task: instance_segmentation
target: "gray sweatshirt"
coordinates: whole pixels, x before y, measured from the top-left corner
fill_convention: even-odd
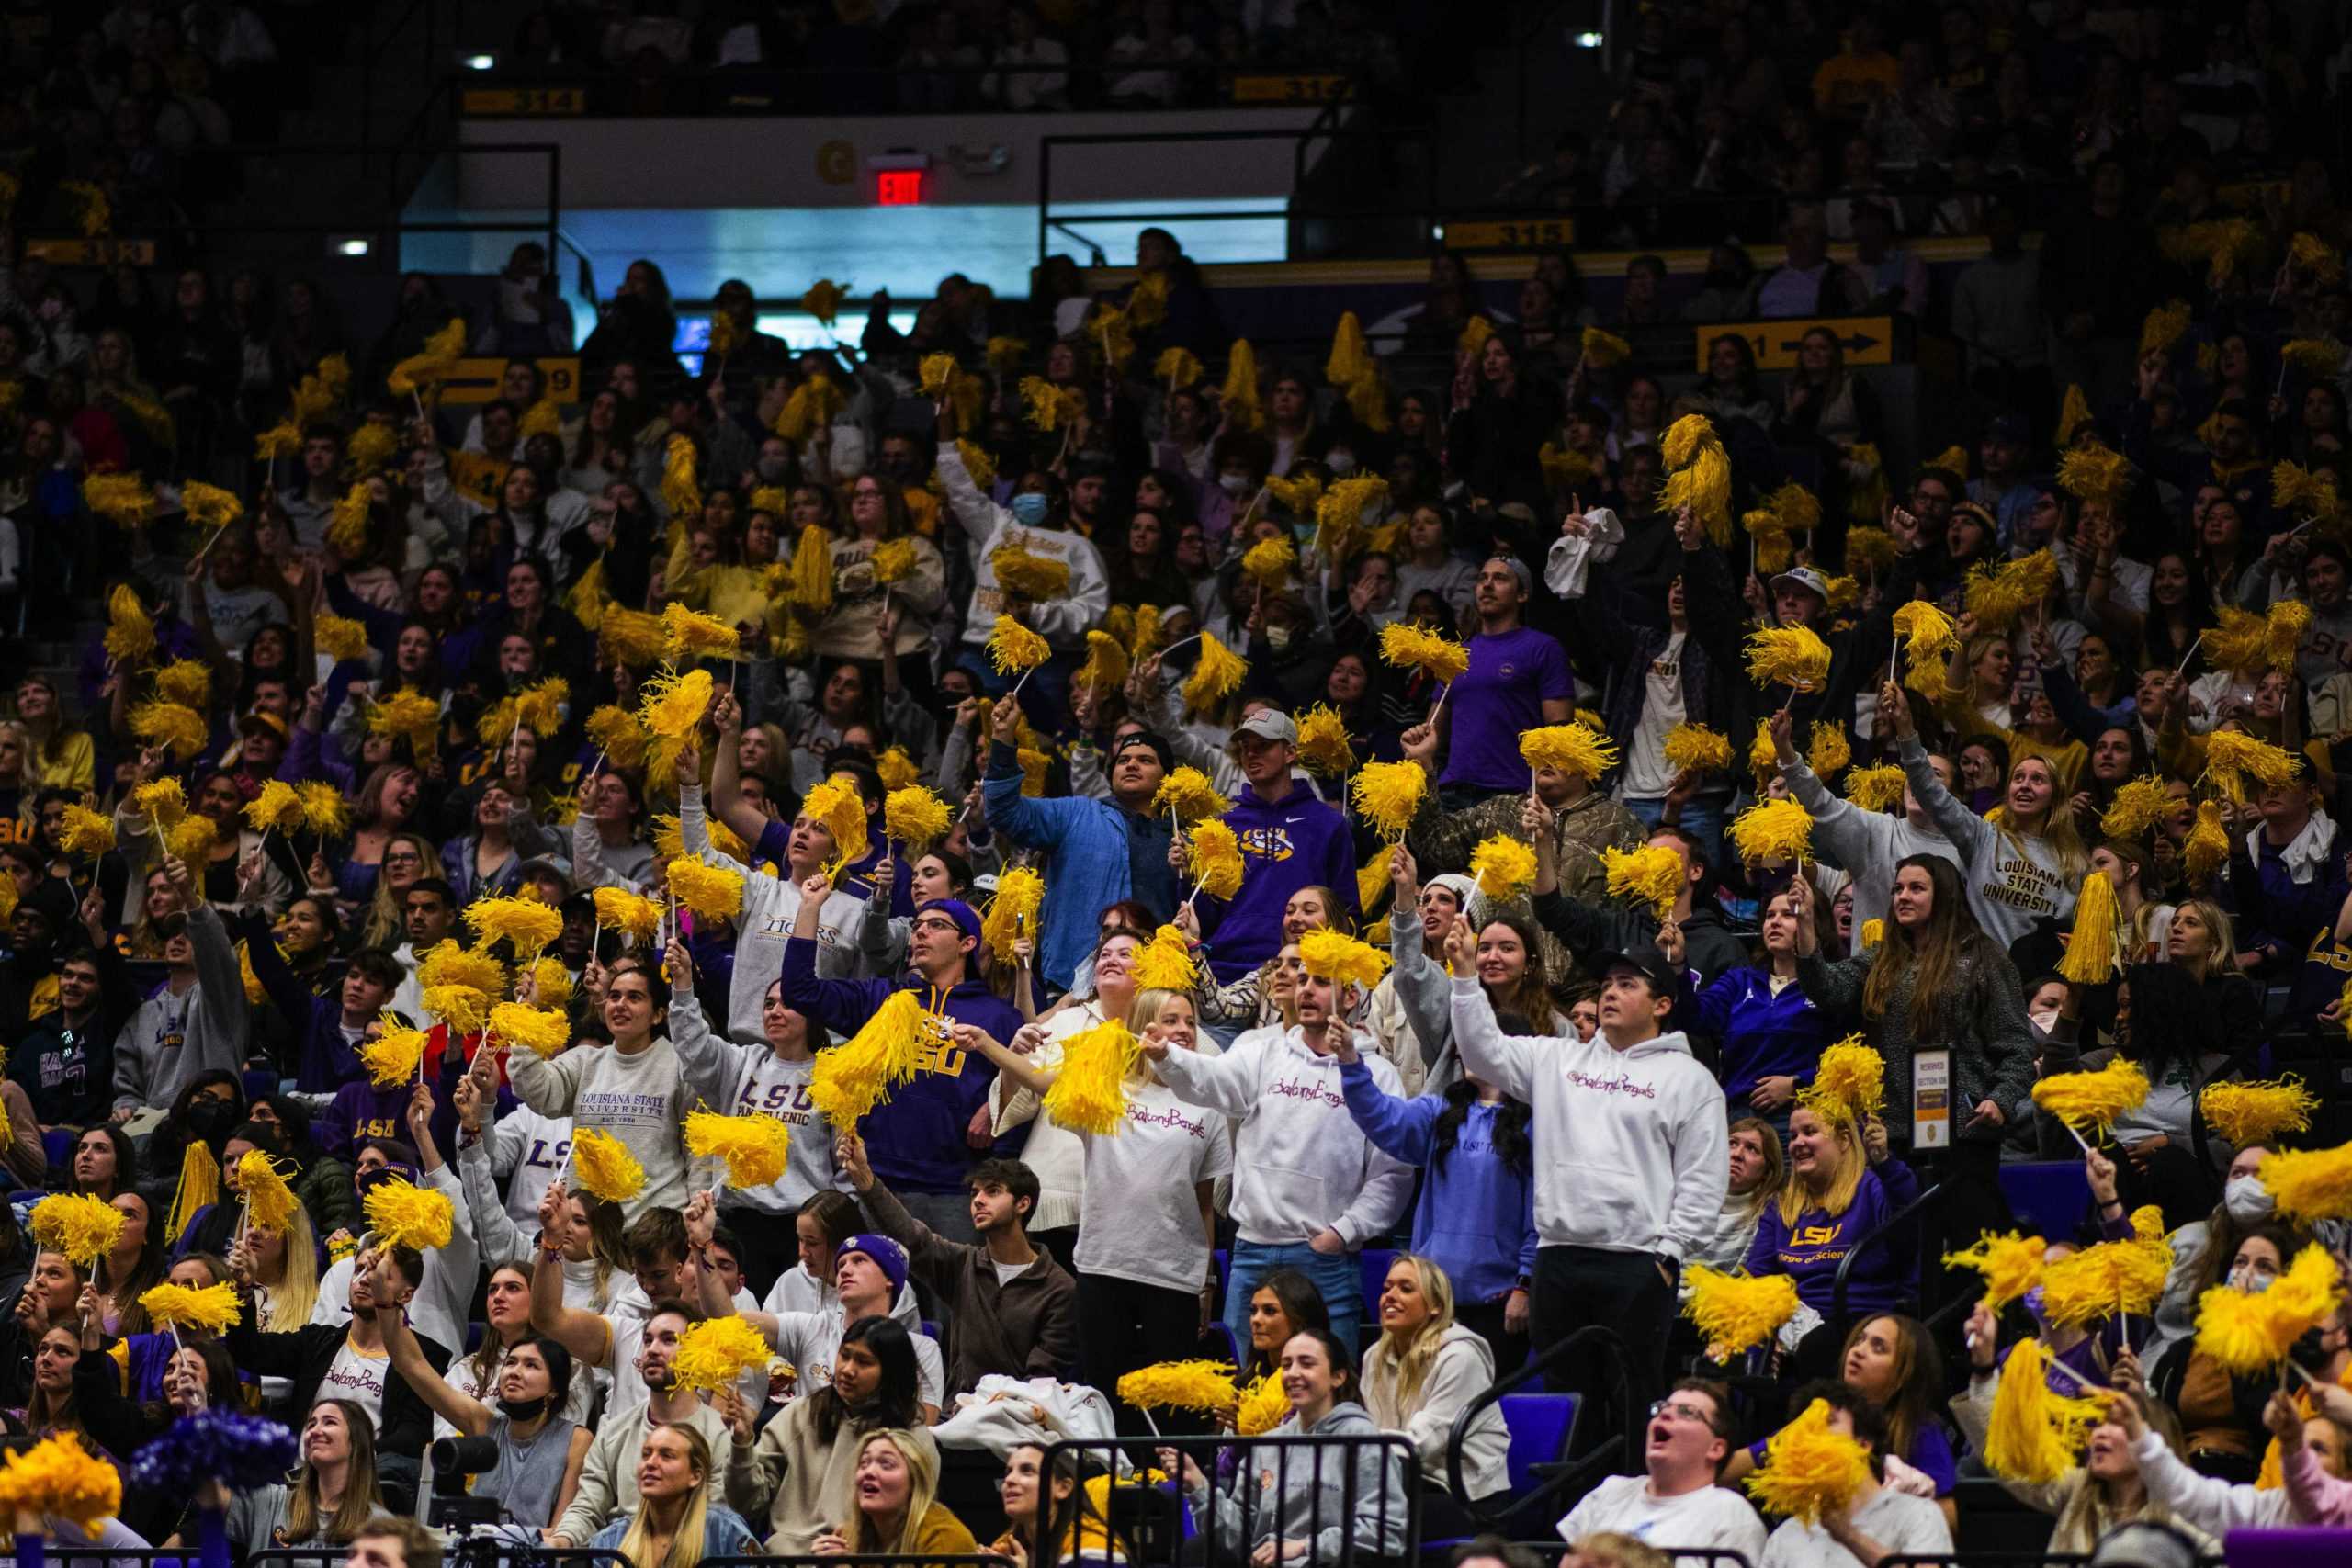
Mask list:
[[[1235,1479],[1213,1499],[1206,1483],[1190,1492],[1196,1515],[1205,1508],[1208,1528],[1220,1551],[1231,1553],[1270,1540],[1312,1540],[1308,1561],[1336,1563],[1351,1550],[1369,1557],[1398,1558],[1405,1551],[1408,1482],[1401,1446],[1368,1444],[1319,1450],[1305,1445],[1283,1447],[1251,1446],[1243,1450]],[[1308,1437],[1375,1436],[1379,1430],[1361,1404],[1340,1402],[1304,1434]],[[1301,1435],[1288,1421],[1268,1436],[1283,1438]]]
[[[2064,921],[2074,909],[2079,876],[2071,877],[2045,839],[2004,832],[1953,796],[1935,773],[1917,737],[1900,742],[1899,755],[1914,795],[1957,851],[1971,908],[1984,931],[2005,952],[2043,918]],[[2063,796],[2054,808],[2065,809]]]
[[[679,1055],[666,1036],[656,1036],[644,1050],[627,1055],[611,1044],[576,1043],[549,1062],[525,1049],[509,1053],[509,1078],[519,1098],[544,1115],[572,1117],[576,1130],[595,1129],[616,1135],[645,1168],[646,1180],[637,1196],[623,1204],[625,1224],[652,1206],[684,1209],[689,1197],[688,1162],[683,1141],[683,1119],[694,1104],[680,1068]]]
[[[777,1118],[792,1130],[784,1176],[766,1187],[746,1189],[726,1186],[718,1198],[722,1210],[750,1209],[787,1220],[807,1199],[826,1189],[848,1191],[834,1163],[831,1127],[817,1111],[808,1095],[814,1060],[786,1061],[767,1044],[740,1045],[711,1030],[697,1001],[690,994],[674,997],[671,1016],[673,1042],[689,1094],[711,1110],[729,1115],[766,1114]]]
[[[168,1109],[187,1084],[203,1072],[217,1069],[237,1073],[244,1061],[249,1015],[235,953],[219,912],[205,905],[189,915],[187,924],[198,980],[185,991],[175,994],[168,984],[147,999],[124,1025],[114,1043],[114,1092],[117,1110]]]
[[[1807,809],[1815,823],[1815,844],[1828,861],[1849,873],[1854,891],[1854,922],[1858,933],[1864,920],[1887,919],[1894,870],[1901,860],[1916,854],[1934,854],[1966,869],[1954,844],[1940,833],[1915,828],[1905,815],[1862,810],[1851,802],[1832,795],[1801,758],[1781,770],[1792,795]]]

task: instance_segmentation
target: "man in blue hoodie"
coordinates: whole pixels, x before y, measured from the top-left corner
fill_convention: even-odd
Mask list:
[[[1040,918],[1041,971],[1051,984],[1065,990],[1096,945],[1101,910],[1128,897],[1140,898],[1159,920],[1169,919],[1179,901],[1170,866],[1170,818],[1150,813],[1151,802],[1172,761],[1167,741],[1148,732],[1126,734],[1114,744],[1107,765],[1110,797],[1025,797],[1016,748],[1017,705],[999,703],[991,716],[992,744],[982,792],[987,821],[1011,843],[1047,852],[1044,874],[1048,892]]]
[[[894,980],[820,979],[816,973],[819,923],[831,881],[821,872],[801,884],[802,906],[786,943],[781,974],[784,1003],[844,1038],[853,1036],[898,990],[915,989],[927,1012],[979,1028],[1000,1043],[1010,1042],[1023,1022],[1016,1010],[992,994],[970,963],[982,933],[979,917],[961,899],[931,900],[918,908],[909,934],[908,973]],[[971,1147],[967,1133],[986,1103],[996,1068],[985,1059],[945,1042],[925,1046],[914,1080],[900,1086],[859,1123],[873,1168],[910,1211],[943,1237],[975,1240],[966,1184],[967,1168],[990,1146]],[[1012,1158],[1023,1134],[1017,1131],[997,1153]]]
[[[1347,822],[1339,809],[1316,798],[1291,773],[1296,757],[1297,727],[1280,710],[1265,709],[1252,715],[1234,730],[1231,743],[1247,782],[1236,805],[1222,819],[1236,833],[1246,867],[1241,887],[1230,902],[1201,897],[1195,904],[1209,960],[1219,982],[1230,984],[1274,955],[1283,945],[1283,916],[1289,897],[1302,888],[1319,886],[1329,889],[1351,923],[1359,917],[1355,852]],[[1181,863],[1182,847],[1170,841],[1170,863]]]

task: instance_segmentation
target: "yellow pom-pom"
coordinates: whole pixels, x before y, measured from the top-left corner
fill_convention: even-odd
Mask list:
[[[488,993],[503,994],[507,982],[507,971],[501,961],[481,949],[462,949],[454,940],[445,939],[424,954],[417,972],[421,987],[462,986]]]
[[[454,1207],[448,1197],[397,1178],[379,1182],[364,1196],[363,1204],[368,1225],[381,1245],[395,1247],[404,1246],[424,1251],[448,1246],[454,1232]]]
[[[527,966],[532,987],[538,1008],[560,1012],[570,1001],[573,988],[571,978],[560,959],[551,956],[541,956]]]
[[[166,852],[191,867],[200,876],[209,861],[218,839],[218,829],[209,818],[188,816],[167,829],[164,839]]]
[[[114,850],[116,841],[113,819],[105,814],[82,805],[68,804],[63,808],[59,835],[60,844],[69,854],[96,858]]]
[[[1661,491],[1661,506],[1670,513],[1688,506],[1704,528],[1709,539],[1718,549],[1729,546],[1731,536],[1732,468],[1727,453],[1710,433],[1708,442],[1700,448],[1690,464],[1669,474]]]
[[[1028,867],[1007,868],[999,877],[998,889],[989,901],[983,919],[981,939],[997,963],[1010,966],[1017,961],[1012,943],[1023,935],[1034,936],[1046,889],[1042,875]]]
[[[1262,590],[1278,592],[1287,586],[1297,561],[1296,552],[1289,539],[1278,536],[1261,540],[1244,552],[1241,561],[1242,571]]]
[[[570,1021],[560,1002],[550,1002],[542,989],[539,1008],[514,1002],[497,1002],[489,1011],[485,1026],[488,1036],[505,1044],[523,1046],[546,1060],[561,1053],[571,1042]]]
[[[1872,918],[1862,922],[1858,937],[1859,951],[1868,951],[1876,947],[1883,942],[1885,933],[1885,923],[1883,919]]]
[[[663,919],[662,906],[650,898],[621,888],[599,887],[593,892],[597,924],[602,929],[620,931],[649,943],[655,938]]]
[[[1968,1247],[1944,1255],[1942,1261],[1948,1267],[1971,1269],[1980,1273],[1985,1281],[1984,1303],[1995,1312],[2021,1298],[2039,1281],[2047,1242],[2039,1235],[2028,1237],[2014,1232],[1999,1235],[1987,1231]]]
[[[560,911],[533,897],[479,897],[463,911],[464,921],[476,934],[480,944],[485,948],[503,938],[519,956],[534,957],[561,935],[562,920]]]
[[[2171,803],[2163,781],[2154,775],[2129,780],[2120,786],[2101,818],[2100,830],[2105,837],[2129,842],[2139,840],[2171,810]]]
[[[1806,755],[1807,765],[1817,777],[1826,783],[1849,765],[1851,760],[1850,745],[1843,727],[1834,722],[1815,721],[1812,726],[1810,744]]]
[[[2292,783],[2300,768],[2297,756],[2249,735],[2229,730],[2216,730],[2208,737],[2205,777],[2211,779],[2233,803],[2244,804],[2245,797],[2245,776],[2251,774],[2265,787],[2281,787]]]
[[[791,1128],[778,1118],[763,1113],[728,1115],[698,1110],[687,1114],[684,1125],[685,1149],[695,1157],[718,1157],[729,1166],[729,1184],[741,1190],[769,1186],[781,1178],[788,1160]]]
[[[1193,1359],[1152,1364],[1125,1374],[1117,1381],[1116,1393],[1120,1401],[1137,1408],[1185,1409],[1206,1413],[1233,1410],[1239,1400],[1234,1379],[1235,1369],[1231,1362]]]
[[[2059,975],[2072,983],[2101,986],[2113,976],[2119,957],[2120,912],[2112,881],[2107,874],[2095,871],[2085,877],[2079,891],[2072,934],[2059,965]]]
[[[1831,1429],[1829,1404],[1816,1398],[1800,1416],[1767,1440],[1767,1461],[1743,1483],[1763,1512],[1796,1517],[1808,1525],[1816,1524],[1825,1512],[1843,1513],[1871,1478],[1868,1450],[1855,1438]]]
[[[643,1166],[620,1139],[598,1128],[576,1128],[571,1156],[576,1187],[607,1202],[624,1203],[639,1195],[648,1180]]]
[[[1664,757],[1668,765],[1679,771],[1727,771],[1733,764],[1733,750],[1728,738],[1701,725],[1686,722],[1673,726],[1664,741]]]
[[[294,786],[278,779],[265,780],[258,795],[243,807],[243,815],[249,826],[259,833],[274,829],[290,834],[301,826],[304,817],[302,796]]]
[[[1845,796],[1860,808],[1868,811],[1885,811],[1900,804],[1905,786],[1905,773],[1900,766],[1889,764],[1855,770],[1848,775],[1844,786]]]
[[[1382,658],[1392,666],[1420,670],[1440,684],[1449,684],[1465,671],[1470,659],[1467,647],[1412,623],[1398,621],[1383,627],[1380,638]]]
[[[952,827],[952,814],[948,805],[933,791],[917,784],[890,791],[886,797],[884,816],[886,834],[914,854],[945,838]]]
[[[2123,497],[2132,485],[2132,466],[2127,458],[2095,441],[2065,449],[2060,460],[2057,476],[2060,486],[2080,500],[2112,505]]]
[[[1664,844],[1646,844],[1629,851],[1606,846],[1601,852],[1608,893],[1648,906],[1657,919],[1664,921],[1679,899],[1685,879],[1685,867],[1680,854]]]
[[[758,1329],[738,1314],[707,1318],[690,1326],[679,1337],[672,1364],[674,1388],[713,1393],[733,1387],[746,1371],[766,1366],[771,1347]]]
[[[210,667],[199,660],[179,659],[164,665],[153,673],[157,694],[163,700],[200,710],[208,708],[210,701],[211,673]]]
[[[242,1308],[234,1284],[225,1281],[209,1287],[194,1288],[167,1283],[152,1288],[139,1296],[139,1303],[155,1324],[200,1328],[215,1334],[223,1333],[242,1318]]]
[[[1061,558],[1034,554],[1016,540],[1000,547],[988,558],[999,586],[1008,597],[1035,603],[1047,603],[1069,595],[1070,578],[1069,564]],[[1000,666],[1001,671],[1024,670],[1044,658],[1042,653],[1034,660]],[[998,630],[1001,633],[1008,617],[999,616]]]
[[[1419,764],[1410,761],[1394,763],[1371,762],[1364,765],[1351,784],[1351,795],[1360,816],[1391,842],[1401,840],[1419,810],[1427,789],[1428,776]]]
[[[2230,838],[2222,824],[2219,803],[2209,799],[2199,805],[2192,829],[2183,847],[2183,863],[2190,885],[2199,887],[2209,886],[2214,875],[2230,856]]]
[[[1272,1432],[1291,1417],[1293,1412],[1280,1374],[1271,1372],[1262,1376],[1239,1392],[1235,1418],[1236,1431],[1243,1437],[1258,1437]]]
[[[1061,1065],[1041,1104],[1054,1122],[1074,1132],[1114,1136],[1124,1130],[1126,1120],[1125,1080],[1141,1054],[1141,1043],[1123,1021],[1114,1019],[1070,1036],[1064,1043]]]
[[[153,622],[134,588],[121,583],[110,591],[107,601],[108,628],[102,638],[107,654],[119,662],[128,663],[144,660],[154,652],[158,643]]]
[[[360,659],[367,651],[368,646],[365,626],[358,621],[333,615],[319,615],[313,620],[313,642],[317,651],[336,661]]]
[[[251,1223],[283,1236],[288,1231],[300,1201],[268,1153],[254,1148],[243,1155],[235,1168],[236,1183],[246,1204]]]
[[[1213,819],[1201,822],[1191,832],[1187,852],[1187,871],[1204,894],[1227,901],[1238,892],[1247,866],[1235,830],[1221,821]]]
[[[86,1270],[110,1253],[119,1238],[126,1217],[106,1201],[94,1196],[60,1193],[40,1200],[30,1212],[29,1226],[42,1248],[62,1254]]]
[[[709,709],[717,686],[709,671],[699,669],[682,674],[667,671],[648,681],[640,690],[639,719],[649,734],[673,739],[684,739],[694,733]]]
[[[1179,347],[1172,347],[1162,351],[1155,360],[1153,368],[1155,379],[1166,382],[1173,389],[1195,385],[1204,378],[1205,372],[1201,361],[1191,351]]]
[[[2307,1131],[2319,1101],[2297,1076],[2290,1075],[2277,1081],[2222,1081],[2210,1084],[2199,1092],[2199,1106],[2211,1130],[2234,1148],[2268,1144],[2281,1133]]]
[[[1808,860],[1813,818],[1801,803],[1786,798],[1765,801],[1742,813],[1731,825],[1731,836],[1744,863],[1754,866]]]
[[[1884,1105],[1884,1066],[1882,1053],[1864,1043],[1858,1032],[1824,1050],[1816,1066],[1814,1082],[1800,1093],[1800,1101],[1826,1120],[1858,1125],[1866,1118],[1882,1112]]]
[[[1102,694],[1117,691],[1126,683],[1130,671],[1130,662],[1125,648],[1108,632],[1096,629],[1086,633],[1086,658],[1071,679],[1074,686]]]
[[[687,857],[671,861],[665,873],[669,887],[680,904],[707,919],[731,919],[741,914],[745,883],[743,873],[725,867],[714,866]]]
[[[1391,962],[1386,953],[1370,944],[1329,929],[1307,931],[1301,939],[1301,961],[1307,974],[1344,986],[1353,984],[1368,991],[1376,986]]]
[[[2044,1267],[2041,1279],[2043,1314],[2052,1324],[2075,1327],[2121,1314],[2152,1314],[2165,1285],[2171,1264],[2170,1247],[2162,1235],[2161,1211],[2151,1208],[2133,1214],[2135,1227],[2144,1213],[2155,1215],[2152,1233],[2094,1245]]]
[[[1199,654],[1193,671],[1181,686],[1182,700],[1189,710],[1204,711],[1235,693],[1248,674],[1248,662],[1229,649],[1213,634],[1204,633],[1201,637]]]
[[[1815,691],[1825,682],[1832,656],[1826,644],[1808,627],[1800,626],[1782,627],[1762,627],[1751,634],[1747,640],[1747,669],[1751,679],[1760,685],[1787,685],[1800,691]]]
[[[420,1063],[428,1045],[428,1037],[424,1032],[407,1029],[389,1029],[377,1040],[359,1045],[357,1055],[377,1088],[393,1088],[419,1080]]]
[[[743,657],[737,627],[714,616],[695,611],[674,600],[665,605],[662,615],[664,640],[663,657],[674,662],[705,656],[731,659]]]
[[[990,661],[999,673],[1008,675],[1023,673],[1043,663],[1050,657],[1051,649],[1046,640],[1009,615],[1001,614],[996,616],[993,628],[986,645]]]
[[[2118,1118],[2143,1104],[2151,1089],[2147,1078],[2137,1064],[2119,1056],[2099,1070],[2051,1075],[2038,1081],[2031,1091],[2035,1105],[2081,1133],[2095,1131],[2103,1137]]]
[[[83,482],[84,501],[90,511],[125,528],[141,527],[154,516],[159,504],[153,491],[137,474],[101,472],[90,474]]]
[[[1169,810],[1180,825],[1187,828],[1208,818],[1220,816],[1232,809],[1232,802],[1218,793],[1204,772],[1190,766],[1179,766],[1164,778],[1152,799],[1152,810]]]
[[[1341,777],[1353,770],[1356,761],[1344,717],[1329,705],[1318,704],[1295,716],[1298,729],[1297,752],[1302,761],[1313,772],[1324,777]]]
[[[471,987],[450,985],[424,987],[420,1006],[425,1014],[447,1027],[453,1034],[467,1035],[480,1032],[485,1026],[492,1003],[490,994]]]
[[[2314,1243],[2300,1251],[2287,1270],[2262,1292],[2245,1292],[2226,1284],[2211,1287],[2199,1298],[2195,1346],[2232,1373],[2245,1376],[2271,1375],[2301,1337],[2335,1312],[2343,1283],[2337,1264],[2325,1248]]]
[[[913,990],[895,991],[849,1042],[820,1054],[812,1072],[808,1093],[811,1103],[837,1128],[848,1129],[872,1110],[892,1085],[910,1080],[925,1053],[945,1035],[944,1021],[925,1011]]]
[[[439,701],[415,690],[403,690],[395,692],[371,705],[367,725],[371,734],[407,739],[414,751],[422,755],[433,749],[443,716]]]
[[[133,735],[147,744],[167,750],[175,761],[185,763],[202,752],[209,739],[209,728],[203,715],[185,705],[157,701],[140,704],[129,715],[129,725]]]
[[[1155,931],[1150,942],[1134,954],[1133,971],[1134,984],[1138,991],[1155,989],[1191,991],[1200,981],[1199,970],[1191,954],[1189,941],[1182,931],[1173,925],[1162,925]]]
[[[1532,886],[1537,872],[1536,854],[1530,845],[1505,833],[1497,833],[1481,841],[1474,850],[1470,864],[1479,890],[1492,900],[1504,903],[1521,896]]]
[[[1721,1363],[1767,1341],[1793,1316],[1800,1303],[1793,1278],[1777,1273],[1757,1276],[1724,1272],[1702,1263],[1693,1263],[1687,1271],[1688,1292],[1681,1312],[1701,1332],[1709,1359]]]
[[[1623,363],[1631,356],[1632,347],[1627,340],[1596,327],[1588,326],[1583,331],[1580,341],[1582,364],[1594,369],[1607,369]]]
[[[2046,1372],[2048,1355],[2040,1339],[2030,1336],[2015,1345],[2004,1367],[1989,1421],[1984,1461],[1995,1473],[2016,1482],[2043,1486],[2058,1481],[2075,1466],[2076,1458],[2091,1428],[2106,1419],[2105,1400],[2058,1395],[2049,1388]]]
[[[78,1435],[63,1432],[46,1438],[27,1450],[8,1452],[0,1465],[0,1507],[17,1515],[54,1516],[73,1522],[88,1534],[95,1534],[103,1521],[119,1514],[123,1495],[119,1473],[110,1461],[85,1450]]]
[[[1611,739],[1582,723],[1538,727],[1521,732],[1519,748],[1522,759],[1532,769],[1547,769],[1595,782],[1619,761],[1619,750]]]
[[[2280,1218],[2309,1224],[2319,1220],[2352,1217],[2352,1143],[2332,1148],[2278,1152],[2260,1166],[2260,1179],[2273,1197]]]

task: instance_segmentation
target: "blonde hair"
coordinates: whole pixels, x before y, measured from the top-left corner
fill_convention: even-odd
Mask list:
[[[1441,1267],[1423,1256],[1399,1252],[1391,1264],[1391,1273],[1397,1266],[1410,1266],[1430,1314],[1408,1339],[1385,1328],[1369,1354],[1364,1384],[1366,1401],[1375,1424],[1388,1430],[1402,1430],[1418,1409],[1419,1401],[1446,1334],[1455,1321],[1454,1295],[1450,1280]]]
[[[1572,1552],[1581,1562],[1598,1568],[1670,1568],[1672,1561],[1664,1551],[1633,1536],[1620,1532],[1600,1532],[1589,1535],[1572,1544]]]
[[[345,1491],[331,1518],[322,1513],[317,1471],[305,1460],[300,1466],[287,1499],[284,1528],[288,1544],[300,1544],[320,1537],[338,1545],[348,1545],[384,1506],[379,1489],[374,1427],[367,1412],[354,1402],[341,1399],[320,1400],[312,1408],[328,1405],[337,1408],[346,1428],[350,1453]]]
[[[393,946],[402,940],[405,915],[401,896],[395,896],[383,875],[379,860],[375,887],[360,938],[361,946]],[[435,877],[443,874],[436,846],[423,835],[404,828],[390,832],[384,840],[383,853],[389,856],[394,846],[406,840],[423,859],[419,877]]]
[[[1796,1108],[1815,1117],[1836,1142],[1840,1151],[1838,1170],[1825,1191],[1815,1193],[1792,1164],[1778,1200],[1778,1212],[1783,1224],[1792,1227],[1806,1209],[1817,1207],[1832,1217],[1841,1214],[1852,1204],[1866,1164],[1853,1122],[1828,1115],[1806,1105]]]
[[[269,1287],[269,1304],[262,1328],[267,1332],[293,1332],[309,1324],[317,1302],[319,1283],[314,1234],[305,1207],[298,1203],[283,1237],[283,1272],[279,1282]]]
[[[1157,1021],[1161,1010],[1170,1000],[1181,1000],[1190,1008],[1193,1016],[1196,1042],[1199,1026],[1199,1003],[1192,992],[1165,988],[1138,989],[1129,1010],[1128,1027],[1138,1039],[1143,1037],[1147,1029]],[[1130,1081],[1143,1082],[1152,1071],[1149,1058],[1138,1055],[1136,1064],[1129,1073]]]
[[[693,1568],[703,1560],[709,1503],[708,1491],[713,1466],[710,1447],[699,1431],[683,1423],[668,1422],[654,1427],[647,1438],[662,1432],[677,1433],[686,1443],[689,1465],[700,1474],[686,1498],[666,1556],[656,1559],[650,1552],[650,1510],[641,1501],[617,1550],[624,1560],[641,1568]]]
[[[2050,757],[2029,752],[2013,758],[2007,774],[2013,780],[2020,767],[2036,762],[2049,772],[2052,783],[2052,800],[2040,828],[2030,833],[2012,822],[2010,809],[2005,803],[1985,813],[1985,818],[2022,855],[2027,837],[2036,839],[2060,863],[2064,880],[2077,886],[2089,868],[2089,852],[2078,833],[2067,798],[2072,779]]]
[[[1774,1204],[1780,1197],[1786,1172],[1786,1161],[1781,1138],[1770,1123],[1763,1119],[1750,1114],[1732,1121],[1727,1129],[1728,1136],[1749,1131],[1757,1134],[1762,1147],[1766,1168],[1762,1177],[1746,1199],[1742,1213],[1743,1223],[1751,1226],[1758,1222],[1766,1207]]]
[[[2174,920],[2185,910],[2193,911],[2205,926],[2212,945],[2211,950],[2192,972],[2200,982],[2220,976],[2238,973],[2233,918],[2212,899],[2201,897],[2183,899],[2174,906]]]
[[[901,1428],[886,1428],[865,1435],[856,1447],[855,1458],[861,1460],[865,1450],[877,1442],[888,1442],[899,1452],[910,1473],[909,1495],[896,1538],[884,1540],[857,1500],[854,1460],[849,1473],[842,1508],[848,1549],[852,1554],[895,1554],[912,1551],[915,1532],[936,1501],[937,1465],[929,1450],[918,1443],[912,1433]],[[626,1554],[628,1543],[624,1541],[621,1550]]]

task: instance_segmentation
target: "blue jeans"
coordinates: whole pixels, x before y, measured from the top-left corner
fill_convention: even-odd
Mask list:
[[[1719,793],[1697,796],[1683,805],[1679,816],[1679,827],[1698,841],[1711,866],[1719,863],[1729,797]],[[1655,829],[1660,821],[1664,801],[1663,797],[1626,797],[1620,802],[1646,828]]]
[[[1237,1237],[1230,1252],[1224,1316],[1239,1353],[1246,1360],[1250,1344],[1249,1322],[1250,1299],[1262,1279],[1278,1269],[1288,1267],[1305,1275],[1317,1286],[1324,1300],[1334,1337],[1352,1351],[1357,1345],[1359,1327],[1363,1315],[1363,1296],[1359,1258],[1353,1251],[1332,1255],[1320,1254],[1306,1244],[1256,1245]]]

